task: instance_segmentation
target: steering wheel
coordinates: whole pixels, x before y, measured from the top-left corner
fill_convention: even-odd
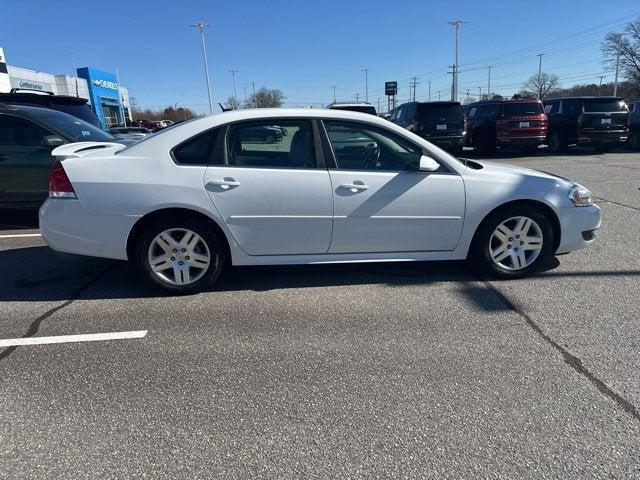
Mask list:
[[[365,154],[366,156],[364,169],[379,169],[381,165],[379,161],[381,153],[381,148],[373,143],[371,143],[365,146]]]

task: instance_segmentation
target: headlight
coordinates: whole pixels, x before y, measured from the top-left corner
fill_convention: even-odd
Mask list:
[[[590,191],[584,187],[580,185],[575,185],[569,190],[568,197],[575,206],[581,207],[585,206],[589,206],[593,204],[593,199]]]

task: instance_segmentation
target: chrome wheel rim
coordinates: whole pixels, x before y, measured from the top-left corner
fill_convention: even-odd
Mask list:
[[[541,251],[543,244],[543,235],[540,226],[531,218],[524,216],[516,216],[503,221],[494,231],[490,239],[489,246],[489,252],[491,258],[495,264],[504,269],[514,271],[521,270],[532,264],[538,257]]]
[[[211,262],[211,256],[209,248],[205,241],[196,233],[190,230],[182,228],[167,229],[159,234],[151,241],[148,251],[148,260],[151,270],[157,278],[172,285],[187,285],[198,281],[206,272]]]

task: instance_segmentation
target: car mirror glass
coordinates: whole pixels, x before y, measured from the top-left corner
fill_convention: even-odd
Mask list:
[[[43,146],[53,148],[64,144],[66,142],[62,138],[56,135],[48,135],[43,138],[42,143]]]

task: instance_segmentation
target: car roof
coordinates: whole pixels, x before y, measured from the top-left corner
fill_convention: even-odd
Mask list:
[[[470,106],[476,105],[491,104],[498,104],[519,103],[526,103],[539,102],[542,100],[536,99],[504,99],[502,100],[498,99],[493,100],[483,100],[475,102],[468,104]]]
[[[606,96],[568,96],[564,97],[557,97],[545,99],[544,101],[562,100],[577,99],[575,100],[590,99],[602,99],[607,100],[605,99],[623,101],[622,97]]]
[[[89,101],[84,98],[65,95],[45,95],[37,93],[21,92],[16,92],[12,93],[0,93],[0,102],[12,103],[13,102],[21,102],[34,101],[38,103],[42,103],[45,101],[49,101],[55,103],[66,103],[85,104]]]

